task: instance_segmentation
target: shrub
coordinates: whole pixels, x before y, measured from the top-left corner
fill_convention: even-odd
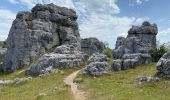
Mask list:
[[[158,62],[158,60],[169,50],[165,47],[164,43],[162,46],[161,44],[159,48],[156,48],[151,51],[151,55],[153,60],[153,62]]]
[[[108,47],[102,52],[109,58],[113,58],[112,55],[112,49]]]

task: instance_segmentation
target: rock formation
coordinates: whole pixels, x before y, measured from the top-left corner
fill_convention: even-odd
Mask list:
[[[170,78],[170,52],[166,53],[162,56],[164,57],[161,57],[156,66],[157,66],[157,75],[160,77]]]
[[[83,73],[88,74],[94,76],[100,76],[104,74],[105,72],[106,74],[109,69],[109,66],[107,62],[107,60],[108,60],[106,55],[100,54],[93,54],[88,60],[88,64],[86,66],[83,70]]]
[[[128,32],[128,36],[126,38],[122,37],[118,37],[117,40],[115,49],[113,51],[113,57],[116,58],[122,58],[124,54],[128,54],[141,53],[145,53],[150,54],[151,50],[154,48],[156,48],[156,36],[158,32],[157,25],[155,24],[151,24],[148,22],[142,22],[144,23],[140,26],[132,26],[132,27]]]
[[[55,51],[55,52],[48,54],[46,54],[43,56],[37,61],[33,64],[32,64],[30,69],[28,70],[28,74],[33,75],[37,75],[44,74],[48,73],[53,72],[53,69],[62,68],[70,68],[84,66],[86,61],[85,56],[84,58],[84,54],[81,53],[81,52],[74,49],[74,46],[70,45],[64,45],[57,47]]]
[[[152,61],[151,58],[150,54],[152,49],[156,48],[156,36],[158,32],[157,25],[155,24],[150,24],[150,23],[146,21],[140,26],[132,26],[132,28],[128,31],[128,35],[126,38],[122,37],[118,37],[117,40],[115,48],[113,51],[113,57],[118,59],[116,60],[114,60],[113,63],[112,68],[114,71],[125,70],[127,69],[136,67],[142,64],[149,63]]]
[[[151,56],[147,54],[143,54],[140,53],[136,54],[125,54],[122,58],[122,59],[113,60],[112,69],[114,71],[126,70],[130,68],[134,68],[140,65],[145,64],[152,62]]]
[[[84,38],[86,39],[81,39],[81,51],[86,53],[89,54],[98,53],[102,53],[106,47],[105,47],[104,43],[100,41],[96,38]]]
[[[7,41],[8,48],[4,66],[3,69],[6,71],[14,71],[18,69],[23,67],[28,66],[33,62],[35,58],[37,58],[42,55],[49,51],[51,51],[57,47],[57,46],[66,45],[73,45],[76,50],[80,50],[80,36],[79,34],[77,22],[76,23],[77,17],[76,12],[71,9],[69,9],[62,7],[57,6],[53,4],[46,4],[44,5],[38,4],[33,8],[32,8],[31,12],[19,12],[16,17],[11,28],[8,36]]]

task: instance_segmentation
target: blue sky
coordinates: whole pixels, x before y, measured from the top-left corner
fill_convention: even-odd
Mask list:
[[[170,12],[169,14],[170,6],[170,0],[1,0],[0,5],[0,40],[4,40],[7,38],[12,22],[15,18],[16,15],[18,11],[30,11],[33,6],[37,3],[53,3],[57,5],[67,7],[76,10],[79,17],[78,20],[80,32],[82,38],[91,37],[96,37],[101,40],[103,41],[107,41],[112,48],[113,48],[116,42],[116,38],[119,36],[126,36],[129,29],[132,25],[139,25],[144,21],[146,20],[152,22],[150,23],[155,23],[158,25],[159,31],[157,38],[161,43],[170,41]]]

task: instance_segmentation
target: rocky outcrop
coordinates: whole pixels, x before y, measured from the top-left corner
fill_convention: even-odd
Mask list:
[[[158,32],[158,30],[156,24],[151,24],[148,22],[142,22],[144,23],[140,26],[132,26],[132,28],[128,31],[128,35],[126,38],[122,37],[118,37],[116,43],[115,49],[113,51],[113,57],[117,59],[118,60],[113,60],[112,68],[114,71],[125,70],[129,69],[130,68],[134,68],[142,64],[144,64],[152,62],[152,59],[150,55],[152,49],[156,48],[156,36]]]
[[[109,69],[109,66],[107,62],[108,59],[106,55],[100,54],[94,54],[88,59],[88,63],[83,70],[83,71],[84,74],[88,74],[94,76],[100,76],[104,74],[105,72],[106,74]]]
[[[38,4],[33,8],[32,8],[31,12],[19,12],[16,17],[11,28],[8,36],[7,41],[8,48],[4,66],[3,69],[6,71],[14,71],[20,68],[30,65],[33,60],[43,54],[47,52],[47,51],[62,45],[72,45],[78,50],[80,50],[80,36],[79,34],[77,22],[76,23],[77,17],[76,12],[71,9],[69,9],[62,7],[57,6],[53,4],[46,4],[44,5]]]
[[[125,54],[122,59],[113,60],[112,69],[114,71],[126,70],[130,68],[134,68],[142,64],[145,64],[153,62],[152,61],[152,59],[150,55],[147,54],[143,54],[139,53],[137,54]]]
[[[105,47],[104,43],[100,41],[96,38],[84,38],[86,39],[81,39],[81,51],[86,53],[89,54],[98,53],[102,53],[106,47]]]
[[[162,56],[164,57],[161,57],[156,66],[157,68],[157,75],[160,77],[170,78],[170,52],[166,53]]]
[[[144,23],[140,26],[132,26],[132,27],[128,32],[128,36],[126,38],[122,37],[118,37],[117,40],[115,49],[113,51],[113,57],[116,58],[122,58],[124,54],[128,54],[141,53],[145,53],[150,54],[151,50],[154,48],[156,48],[156,36],[158,32],[158,30],[156,24],[151,24],[148,22],[142,22]]]
[[[54,69],[63,68],[67,68],[80,67],[85,65],[86,60],[84,56],[84,54],[83,54],[79,51],[75,50],[74,46],[72,45],[64,45],[57,47],[55,51],[55,52],[48,54],[46,54],[43,56],[37,61],[33,64],[32,64],[30,69],[28,70],[28,74],[33,75],[37,75],[49,73],[53,72]]]

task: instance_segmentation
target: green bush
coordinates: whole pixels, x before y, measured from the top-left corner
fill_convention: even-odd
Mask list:
[[[158,62],[158,61],[168,50],[165,46],[164,44],[162,45],[158,48],[153,49],[151,53],[151,57],[152,55],[153,62]]]
[[[107,47],[103,52],[108,58],[113,58],[112,55],[112,49]]]

